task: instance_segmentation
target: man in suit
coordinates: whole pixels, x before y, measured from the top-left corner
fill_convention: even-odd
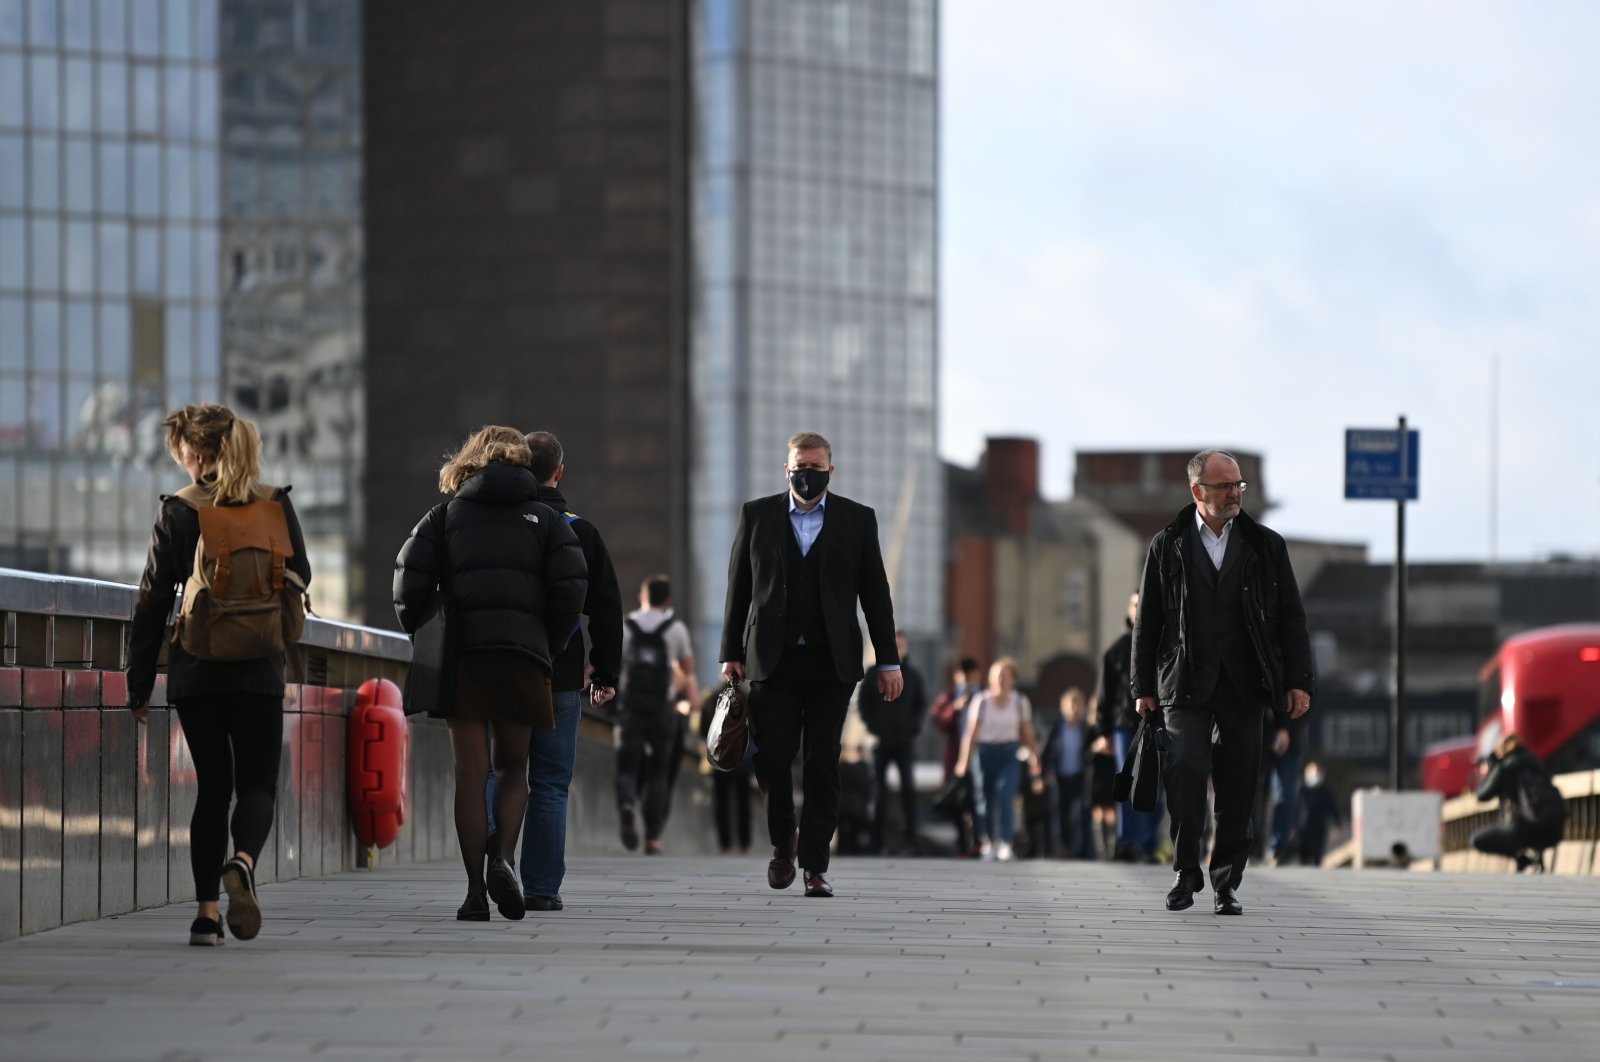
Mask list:
[[[1215,840],[1209,865],[1216,915],[1243,914],[1236,894],[1248,857],[1251,820],[1263,749],[1263,713],[1270,708],[1283,724],[1308,712],[1314,681],[1309,636],[1299,593],[1283,539],[1242,512],[1245,485],[1236,459],[1221,450],[1203,450],[1190,460],[1187,471],[1193,502],[1152,539],[1144,567],[1132,647],[1132,690],[1140,716],[1162,708],[1169,741],[1164,768],[1177,875],[1165,901],[1168,910],[1186,910],[1203,886],[1200,863],[1209,776],[1215,790]]]
[[[751,680],[750,710],[757,776],[766,792],[768,826],[774,850],[767,879],[773,889],[786,889],[796,876],[796,858],[804,871],[806,896],[832,897],[832,887],[826,878],[831,840],[838,824],[840,793],[839,762],[843,724],[855,686],[863,677],[863,641],[857,614],[858,599],[875,649],[877,686],[885,702],[897,699],[903,690],[891,599],[873,510],[827,490],[833,467],[830,444],[820,434],[805,432],[790,438],[784,471],[789,490],[744,504],[731,554],[721,652],[722,674],[731,681]],[[797,831],[792,778],[792,763],[803,749],[803,804]]]

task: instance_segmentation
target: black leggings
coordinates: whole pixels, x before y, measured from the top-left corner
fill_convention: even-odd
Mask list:
[[[231,832],[234,852],[245,852],[255,863],[273,826],[276,788],[283,743],[283,699],[281,695],[229,694],[185,699],[175,706],[197,774],[197,800],[191,820],[191,864],[197,901],[218,900],[220,871],[229,854],[229,810],[232,803]]]

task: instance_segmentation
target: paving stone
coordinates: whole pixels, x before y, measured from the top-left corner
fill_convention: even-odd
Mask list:
[[[763,860],[593,858],[571,860],[563,912],[531,913],[523,922],[455,923],[460,871],[452,864],[395,867],[260,887],[267,922],[259,939],[208,950],[187,947],[187,904],[72,925],[0,945],[0,1058],[645,1059],[964,1060],[1205,1057],[1353,1059],[1569,1059],[1593,1057],[1600,1038],[1600,933],[1591,881],[1556,877],[1515,881],[1516,913],[1506,914],[1507,878],[1253,869],[1243,919],[1216,919],[1205,904],[1176,915],[1160,907],[1170,875],[1156,868],[1101,864],[837,860],[833,901],[766,889]]]

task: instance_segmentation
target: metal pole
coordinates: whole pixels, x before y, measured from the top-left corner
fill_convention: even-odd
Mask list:
[[[1395,682],[1391,714],[1391,788],[1396,791],[1403,789],[1405,774],[1404,724],[1406,605],[1407,575],[1405,549],[1405,500],[1403,496],[1397,500],[1395,577],[1396,581],[1395,650]],[[1399,418],[1400,466],[1402,483],[1409,478],[1409,452],[1406,419],[1403,415]]]

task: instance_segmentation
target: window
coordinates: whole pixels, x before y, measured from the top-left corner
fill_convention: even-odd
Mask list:
[[[93,142],[86,139],[72,139],[65,142],[64,176],[65,210],[78,213],[92,213],[95,205],[94,164]]]
[[[97,122],[99,130],[104,133],[122,134],[127,129],[129,98],[128,66],[120,60],[108,60],[98,63],[97,96]]]
[[[99,288],[105,294],[122,295],[128,292],[129,250],[129,235],[127,225],[116,222],[104,222],[99,225]]]
[[[60,208],[60,140],[55,136],[36,136],[30,139],[30,206],[39,211],[54,211]]]
[[[28,103],[30,122],[35,128],[54,130],[59,126],[60,118],[59,63],[54,57],[41,54],[34,54],[29,57],[29,77],[30,91]]]

